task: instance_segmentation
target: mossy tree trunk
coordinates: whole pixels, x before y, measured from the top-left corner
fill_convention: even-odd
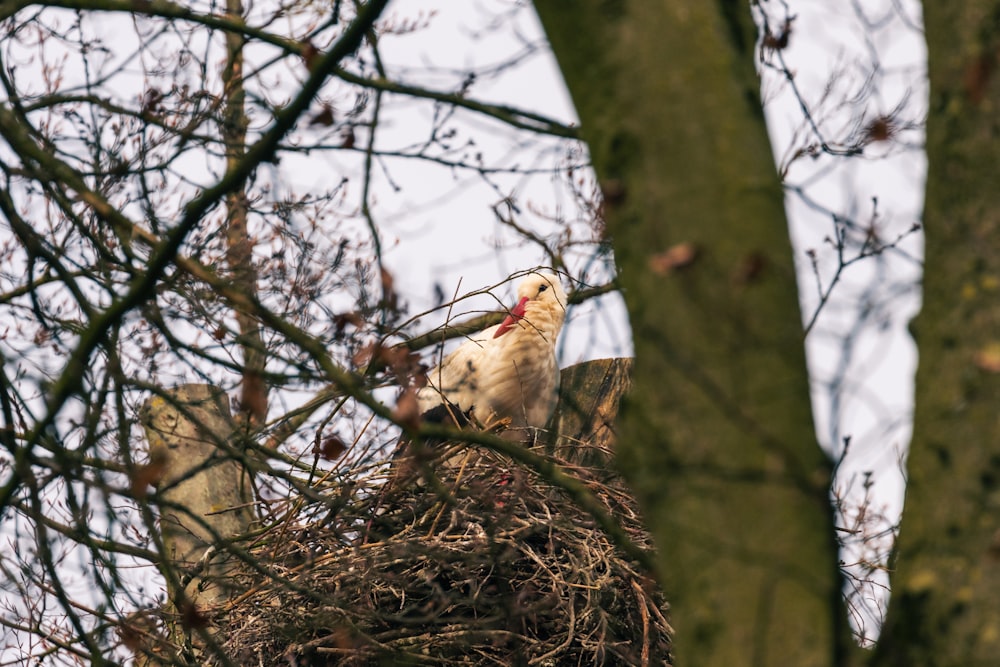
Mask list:
[[[623,406],[618,460],[639,497],[659,550],[660,576],[673,609],[677,658],[684,665],[844,665],[852,661],[829,497],[830,464],[815,442],[794,271],[780,188],[765,129],[753,61],[755,31],[747,3],[738,1],[664,0],[657,2],[612,2],[590,0],[573,3],[542,1],[536,4],[577,107],[605,198],[605,212],[633,329],[636,355],[633,390]]]
[[[927,241],[922,311],[913,328],[920,352],[913,440],[908,463],[908,484],[889,614],[875,663],[879,665],[1000,665],[1000,306],[1000,184],[1000,1],[984,0],[959,3],[925,2],[931,92],[927,134],[929,169],[924,221]]]

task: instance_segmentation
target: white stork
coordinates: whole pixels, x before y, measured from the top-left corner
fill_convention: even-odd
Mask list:
[[[567,302],[566,294],[557,275],[545,272],[531,272],[518,284],[518,301],[501,324],[485,330],[464,343],[427,374],[428,384],[419,390],[417,397],[420,412],[424,413],[443,404],[442,396],[465,413],[472,409],[481,422],[493,417],[509,418],[511,422],[507,437],[524,440],[531,439],[532,429],[544,427],[556,404],[559,381],[559,371],[555,351],[556,341],[564,321]]]

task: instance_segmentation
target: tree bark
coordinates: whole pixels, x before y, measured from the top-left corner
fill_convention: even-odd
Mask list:
[[[996,665],[1000,659],[1000,337],[1000,310],[996,307],[1000,277],[1000,188],[997,183],[997,168],[1000,163],[1000,73],[1000,1],[980,0],[960,3],[925,2],[931,93],[927,128],[928,180],[924,220],[927,238],[922,311],[912,328],[920,350],[913,439],[909,456],[906,501],[897,550],[898,571],[892,576],[892,598],[875,665]]]
[[[592,0],[573,3],[543,1],[536,4],[577,107],[604,196],[607,230],[614,247],[637,350],[632,391],[621,410],[618,461],[638,496],[658,548],[661,580],[672,606],[678,661],[698,665],[845,665],[852,660],[853,650],[844,609],[829,493],[830,463],[815,443],[796,284],[780,188],[764,126],[753,57],[755,30],[745,3],[662,0],[658,2],[611,2]]]

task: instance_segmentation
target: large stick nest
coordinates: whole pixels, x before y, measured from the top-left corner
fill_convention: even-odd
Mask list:
[[[666,618],[667,603],[650,578],[617,549],[589,515],[537,473],[490,451],[456,446],[436,449],[436,461],[423,456],[397,459],[390,471],[367,478],[364,484],[331,486],[334,508],[273,527],[253,548],[253,555],[271,571],[270,577],[248,570],[240,578],[247,588],[219,617],[219,636],[238,664],[290,665],[648,665],[670,664],[671,630]],[[649,537],[641,526],[634,501],[617,478],[605,469],[589,469],[558,461],[586,485],[638,546],[650,549]]]

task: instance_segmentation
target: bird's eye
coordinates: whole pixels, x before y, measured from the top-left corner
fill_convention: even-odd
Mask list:
[[[539,287],[538,292],[539,294],[547,290],[549,286],[548,284],[543,284]]]

